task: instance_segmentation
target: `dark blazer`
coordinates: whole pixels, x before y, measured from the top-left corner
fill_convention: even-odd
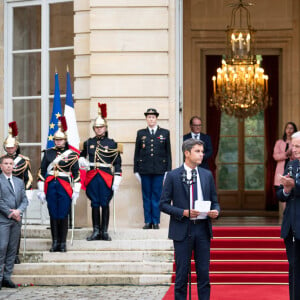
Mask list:
[[[14,220],[8,218],[11,212],[10,209],[19,209],[23,214],[28,204],[28,202],[25,191],[24,182],[20,179],[16,177],[12,177],[13,182],[15,191],[14,192],[8,181],[3,173],[0,176],[0,223],[2,222],[6,223],[14,221]]]
[[[212,156],[213,152],[212,144],[210,136],[206,134],[202,133],[200,133],[200,138],[204,143],[204,155],[202,163],[200,165],[202,168],[209,169],[208,159]],[[183,141],[192,138],[192,134],[190,133],[187,134],[183,136]]]
[[[139,174],[148,175],[156,175],[163,174],[167,171],[171,170],[172,161],[171,156],[170,135],[169,130],[158,127],[153,138],[148,129],[149,128],[138,130],[136,140],[135,146],[134,161],[134,173],[138,172]]]
[[[188,234],[188,229],[189,219],[183,216],[183,212],[185,209],[189,209],[189,193],[188,186],[182,182],[182,175],[184,171],[184,166],[182,166],[167,173],[167,175],[164,184],[160,202],[160,210],[170,215],[169,238],[176,241],[181,241],[185,239]],[[202,191],[204,200],[211,200],[211,210],[218,210],[220,213],[220,207],[217,200],[217,195],[213,178],[212,173],[208,170],[198,167],[198,171],[200,178]],[[208,223],[211,239],[212,237],[212,227],[210,218],[208,218]]]
[[[290,194],[286,197],[283,193],[283,187],[281,184],[277,190],[277,195],[278,199],[282,202],[286,202],[286,207],[284,211],[281,229],[281,237],[286,238],[291,228],[296,234],[296,239],[300,239],[300,170],[299,165],[300,167],[300,161],[297,159],[288,163],[284,173],[285,176],[289,171],[289,167],[291,167],[292,175],[295,179],[295,186],[292,190]]]

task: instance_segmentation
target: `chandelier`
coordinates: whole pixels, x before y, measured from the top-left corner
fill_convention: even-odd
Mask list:
[[[250,24],[250,14],[246,6],[252,5],[250,3],[244,4],[243,0],[239,0],[239,3],[233,4],[233,8],[231,16],[231,24],[227,28],[227,49],[225,59],[222,60],[222,67],[217,69],[217,76],[212,76],[213,84],[213,97],[210,102],[219,109],[229,115],[242,119],[256,115],[259,112],[267,108],[270,103],[268,92],[268,76],[264,74],[264,69],[260,67],[261,59],[254,52],[254,30]],[[236,18],[239,14],[239,21],[237,25]]]

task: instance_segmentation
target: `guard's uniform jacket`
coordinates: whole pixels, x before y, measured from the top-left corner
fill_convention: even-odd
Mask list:
[[[12,175],[19,178],[24,182],[25,188],[26,190],[30,190],[32,187],[33,177],[31,171],[30,159],[27,157],[20,154],[17,154],[10,156],[14,159],[14,164],[13,168]],[[3,172],[1,171],[0,171],[1,174]]]
[[[172,166],[171,157],[170,135],[168,130],[158,127],[155,134],[151,135],[148,128],[139,130],[137,133],[135,148],[134,161],[134,173],[138,172],[138,173],[142,175],[155,174],[163,174],[167,171],[170,171]]]
[[[86,189],[86,193],[91,202],[92,207],[107,206],[113,195],[112,187],[114,175],[121,175],[122,172],[121,167],[121,158],[117,143],[112,139],[105,136],[100,137],[93,137],[84,142],[83,149],[80,154],[80,156],[86,158],[89,162],[90,168],[86,175],[85,183]]]
[[[41,163],[41,167],[39,173],[39,180],[46,182],[44,186],[50,216],[56,219],[61,219],[66,217],[69,211],[73,190],[71,184],[73,182],[80,182],[80,175],[78,161],[78,154],[66,146],[65,148],[60,148],[54,147],[44,151],[44,156]]]

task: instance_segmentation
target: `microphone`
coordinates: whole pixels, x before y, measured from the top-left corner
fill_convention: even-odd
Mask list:
[[[293,178],[292,166],[293,165],[289,164],[288,169],[288,174],[290,178]]]
[[[193,169],[191,172],[192,178],[191,179],[193,184],[196,183],[197,179],[197,173],[196,169]]]
[[[182,181],[184,183],[188,182],[187,181],[187,173],[185,169],[184,169],[181,175]]]

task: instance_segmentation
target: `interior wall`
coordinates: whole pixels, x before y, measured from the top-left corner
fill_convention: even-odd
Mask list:
[[[196,114],[201,116],[203,120],[203,131],[206,132],[206,80],[212,80],[209,78],[205,78],[205,58],[205,54],[218,55],[224,54],[226,39],[225,29],[230,23],[231,12],[232,8],[226,5],[227,1],[221,0],[202,1],[196,0],[185,0],[183,10],[183,73],[184,98],[183,111],[183,132],[189,131],[189,127],[188,123],[191,116]],[[299,84],[300,80],[299,71],[299,33],[300,29],[299,22],[300,10],[299,5],[299,1],[295,0],[280,1],[268,0],[261,0],[249,8],[251,19],[251,25],[257,30],[256,35],[256,46],[258,54],[279,54],[281,63],[280,76],[279,119],[278,126],[280,134],[285,123],[292,120],[299,126],[300,124],[300,110],[294,108],[299,106]]]

